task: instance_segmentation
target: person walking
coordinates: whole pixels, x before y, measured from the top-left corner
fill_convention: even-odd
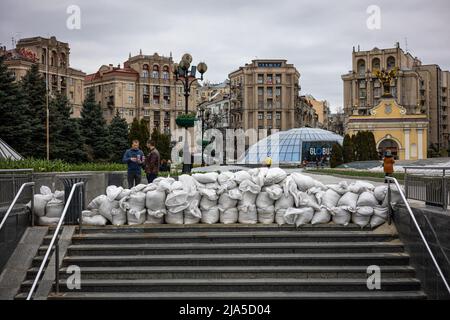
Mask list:
[[[147,142],[147,146],[149,150],[149,153],[145,160],[145,170],[147,177],[148,183],[152,183],[154,179],[156,179],[157,176],[160,168],[160,156],[159,152],[156,148],[155,146],[155,142],[151,140]]]
[[[385,154],[385,156],[383,160],[383,167],[385,175],[385,177],[391,177],[394,171],[394,167],[395,161],[390,150],[387,150]],[[387,183],[387,181],[385,178],[385,183]]]
[[[141,174],[142,166],[144,162],[144,156],[143,152],[139,148],[139,140],[133,140],[131,148],[127,150],[124,154],[123,158],[123,162],[127,164],[128,168],[127,172],[128,188],[132,188],[133,187],[141,182]]]

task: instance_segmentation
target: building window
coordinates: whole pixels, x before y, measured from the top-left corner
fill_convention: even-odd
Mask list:
[[[281,114],[282,113],[278,112],[276,114],[276,120],[281,120]]]
[[[258,74],[257,83],[259,84],[263,84],[264,80],[264,75],[262,74]]]
[[[154,65],[153,68],[152,74],[152,78],[156,78],[155,79],[159,78],[159,67],[158,65]]]
[[[266,83],[269,84],[273,84],[273,75],[271,74],[267,74],[267,78]]]
[[[396,64],[396,61],[394,57],[393,56],[389,56],[391,57],[388,57],[387,62],[387,69],[390,70],[394,68]]]
[[[267,113],[267,118],[268,120],[272,120],[272,113]]]
[[[359,76],[364,76],[365,74],[365,61],[363,60],[358,60],[357,67],[357,72]]]
[[[267,88],[267,96],[269,97],[273,97],[273,88]]]
[[[379,70],[381,69],[381,65],[380,60],[379,58],[374,58],[372,61],[372,70],[374,71]]]
[[[281,84],[281,74],[276,74],[275,81],[276,84]]]
[[[150,88],[148,85],[144,85],[143,88],[143,93],[145,94],[149,94]]]
[[[259,114],[258,112],[258,120],[263,120],[264,116],[264,114],[260,112]]]
[[[281,96],[281,87],[277,87],[276,90],[276,96]]]
[[[162,76],[164,80],[169,80],[169,68],[168,66],[164,66],[163,68],[163,72]]]
[[[261,96],[264,94],[264,88],[262,87],[258,87],[258,95]]]
[[[168,96],[170,96],[170,87],[166,86],[164,87],[163,88],[163,95]]]
[[[177,101],[177,106],[180,107],[182,106],[182,101],[180,100]]]
[[[148,94],[144,94],[143,97],[143,103],[145,104],[149,104],[150,102],[150,98]]]
[[[143,66],[142,75],[143,78],[148,78],[149,74],[149,66],[148,64],[144,64]]]
[[[135,89],[134,83],[128,83],[127,86],[127,90],[130,91],[134,91]]]
[[[134,100],[133,96],[128,96],[128,103],[131,104],[132,104]]]

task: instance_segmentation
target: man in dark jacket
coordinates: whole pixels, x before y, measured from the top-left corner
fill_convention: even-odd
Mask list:
[[[158,150],[156,149],[154,141],[148,141],[147,144],[148,150],[149,148],[149,153],[145,160],[145,170],[147,177],[148,183],[152,183],[154,179],[156,179],[157,176],[159,171],[160,165],[160,155]]]
[[[139,148],[139,140],[133,140],[131,148],[124,153],[123,160],[124,163],[127,163],[128,167],[128,188],[131,188],[141,182],[141,172],[142,166],[144,162],[144,156],[143,152]]]

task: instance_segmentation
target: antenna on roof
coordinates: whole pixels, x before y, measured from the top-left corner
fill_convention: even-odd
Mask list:
[[[407,53],[409,51],[408,46],[408,40],[406,36],[405,39],[405,49]]]

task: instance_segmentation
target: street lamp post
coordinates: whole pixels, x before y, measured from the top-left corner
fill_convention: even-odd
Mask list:
[[[191,66],[192,60],[192,56],[186,52],[183,56],[179,64],[175,63],[173,67],[174,67],[175,82],[180,81],[183,85],[185,101],[185,113],[187,116],[189,112],[188,105],[191,87],[193,83],[199,80],[203,80],[203,75],[207,70],[207,66],[205,62],[201,62],[196,66]],[[188,135],[187,127],[185,127],[185,134],[183,152],[183,166],[182,173],[190,173],[192,167],[190,154],[189,150]],[[196,74],[197,70],[200,74],[200,78],[196,78]]]

